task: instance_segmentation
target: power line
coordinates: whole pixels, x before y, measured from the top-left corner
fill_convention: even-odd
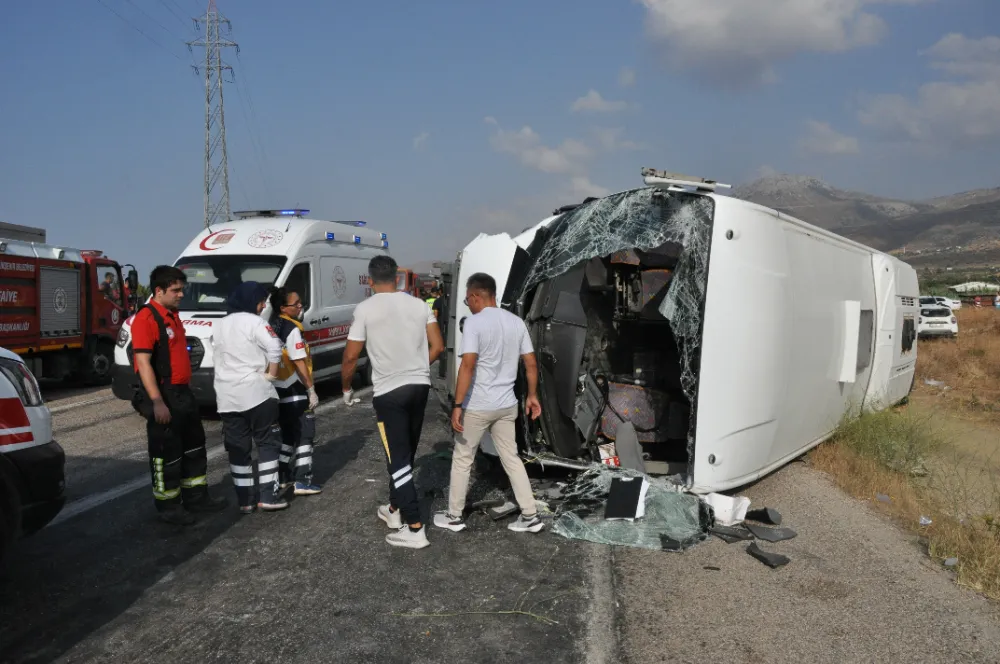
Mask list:
[[[133,0],[123,0],[127,3],[132,6],[162,29],[173,37],[174,37],[170,30],[165,27],[165,26],[143,9],[139,6],[134,3]]]
[[[180,61],[183,62],[182,58],[146,33],[114,9],[108,5],[102,0],[96,0],[105,8],[116,16],[149,41]]]
[[[240,85],[236,80],[234,75],[234,82],[241,104],[241,109],[246,125],[247,132],[250,138],[251,146],[263,184],[269,196],[272,196],[269,179],[265,172],[265,158],[263,155],[263,149],[260,143],[259,136],[255,131],[246,111],[247,104],[245,100],[245,96],[241,88],[246,87]]]
[[[158,0],[165,8],[181,22],[183,26],[191,27],[186,19],[185,19],[179,14],[164,0]]]

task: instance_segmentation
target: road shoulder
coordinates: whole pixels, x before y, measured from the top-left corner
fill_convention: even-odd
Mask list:
[[[824,474],[795,462],[745,491],[757,506],[775,507],[784,515],[784,524],[799,532],[794,540],[760,546],[792,558],[789,565],[773,571],[748,555],[743,543],[726,544],[713,538],[682,554],[618,548],[615,555],[625,629],[622,652],[632,664],[667,661],[686,662],[724,661],[781,663],[824,662],[995,662],[1000,648],[1000,624],[995,606],[973,592],[956,586],[950,573],[930,562],[917,539],[836,488]]]

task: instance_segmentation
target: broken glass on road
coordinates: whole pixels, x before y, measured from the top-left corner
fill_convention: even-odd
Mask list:
[[[591,468],[581,473],[561,491],[563,502],[552,527],[553,532],[567,538],[584,540],[602,544],[617,545],[662,550],[664,536],[677,543],[677,550],[683,550],[705,539],[712,519],[710,509],[696,496],[679,491],[677,486],[662,478],[653,478],[636,471],[625,469],[613,469],[595,463]],[[645,497],[645,511],[643,517],[633,521],[604,519],[604,507],[611,488],[612,480],[617,477],[644,478],[649,485]]]

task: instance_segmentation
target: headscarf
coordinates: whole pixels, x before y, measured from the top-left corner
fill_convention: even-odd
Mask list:
[[[257,315],[257,305],[261,302],[267,300],[269,293],[268,289],[263,285],[258,282],[252,281],[248,281],[240,284],[229,296],[227,300],[227,304],[232,312],[245,312]]]

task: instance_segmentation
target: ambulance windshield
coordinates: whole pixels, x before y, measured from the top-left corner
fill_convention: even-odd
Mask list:
[[[181,311],[226,311],[226,300],[231,292],[242,283],[249,281],[256,281],[268,287],[273,285],[287,259],[283,256],[239,255],[224,255],[209,256],[199,255],[181,258],[175,265],[187,275],[187,286],[180,307]]]

